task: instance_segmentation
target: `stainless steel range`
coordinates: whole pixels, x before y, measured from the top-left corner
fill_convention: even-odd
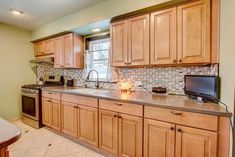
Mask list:
[[[62,76],[45,76],[44,79],[44,84],[42,85],[36,84],[26,85],[22,86],[21,90],[22,96],[22,121],[27,124],[35,128],[39,128],[43,126],[42,123],[41,95],[41,90],[43,87],[54,86],[62,86],[64,81]]]

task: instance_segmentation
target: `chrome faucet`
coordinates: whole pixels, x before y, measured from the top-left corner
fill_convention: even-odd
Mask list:
[[[94,72],[97,74],[97,78],[95,87],[98,89],[100,88],[99,74],[97,70],[90,70],[85,81],[86,82],[88,82],[90,79],[90,75],[93,71]]]

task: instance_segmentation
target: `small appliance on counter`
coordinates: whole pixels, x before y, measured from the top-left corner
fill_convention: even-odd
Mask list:
[[[163,94],[167,93],[167,89],[164,87],[153,87],[152,90],[153,93],[165,93]]]
[[[27,124],[35,128],[39,128],[43,126],[42,123],[42,111],[41,90],[43,87],[58,86],[63,86],[64,81],[63,76],[48,76],[48,75],[44,77],[44,83],[42,84],[34,84],[26,85],[22,86],[21,90],[22,100],[22,121]]]
[[[67,86],[69,87],[73,87],[75,82],[72,78],[71,80],[67,80]]]
[[[217,76],[212,76],[194,75],[185,75],[185,89],[184,87],[185,94],[189,95],[189,96],[198,100],[199,101],[207,101],[218,102],[219,100],[219,77]]]

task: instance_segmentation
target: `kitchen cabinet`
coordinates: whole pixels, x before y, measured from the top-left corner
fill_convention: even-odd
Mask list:
[[[128,63],[128,57],[127,40],[127,20],[123,20],[125,21],[116,22],[111,24],[111,30],[110,28],[111,34],[111,60],[112,66],[126,66]]]
[[[96,108],[79,105],[78,108],[78,139],[80,139],[80,140],[95,146],[98,147],[98,109]]]
[[[49,98],[44,98],[43,96],[42,101],[42,121],[44,125],[51,127],[56,130],[60,131],[61,130],[60,115],[61,117],[60,112],[60,101],[58,100],[53,99]]]
[[[147,119],[145,119],[144,122],[144,157],[174,157],[175,151],[175,125],[173,124],[163,122]]]
[[[177,11],[176,7],[164,10],[155,12],[151,14],[151,25],[150,23],[151,31],[151,44],[150,42],[151,47],[150,64],[152,65],[156,65],[175,64],[177,61],[177,32],[177,28],[176,13]]]
[[[111,48],[112,52],[111,54],[112,66],[133,66],[148,65],[149,63],[149,14],[141,16],[132,18],[123,21],[115,22],[111,24]]]
[[[117,102],[113,101],[105,100],[100,99],[99,122],[99,136],[100,142],[99,147],[104,150],[119,156],[124,157],[131,157],[133,156],[138,157],[142,157],[142,136],[143,121],[142,117],[143,113],[143,105],[136,106],[136,109],[133,108],[133,104]],[[128,112],[129,114],[124,113]]]
[[[83,68],[84,66],[84,61],[83,38],[80,36],[74,33],[70,33],[62,36],[60,36],[54,39],[55,58],[55,62],[54,67],[57,68]]]
[[[42,98],[42,123],[47,126],[51,126],[51,116],[50,118],[51,114],[51,103],[50,99],[46,98]]]
[[[62,101],[62,110],[61,114],[62,120],[62,132],[66,134],[70,135],[74,137],[77,137],[77,112],[78,114],[77,106],[76,104]]]
[[[118,117],[117,113],[109,111],[103,110],[99,110],[99,148],[104,150],[113,154],[118,154]]]
[[[176,157],[217,157],[217,133],[203,130],[197,129],[181,126],[177,126],[176,131],[176,142],[175,147],[176,145]]]
[[[210,63],[211,51],[210,53],[211,39],[211,33],[210,26],[211,28],[210,7],[210,0],[201,0],[195,2],[179,6],[177,9],[178,27],[178,61],[181,63]]]
[[[54,43],[53,39],[49,39],[47,40],[38,42],[34,44],[34,46],[35,56],[38,57],[47,55],[54,54]]]

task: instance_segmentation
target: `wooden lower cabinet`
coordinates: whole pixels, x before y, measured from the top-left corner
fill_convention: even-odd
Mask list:
[[[51,126],[51,100],[47,98],[42,98],[42,123],[47,126]]]
[[[119,153],[119,157],[142,157],[142,137],[143,119],[139,117],[122,114],[119,114]]]
[[[70,135],[74,137],[77,137],[77,117],[78,111],[77,106],[76,104],[62,101],[61,105],[62,107],[61,118],[62,116],[62,132],[66,134]]]
[[[79,105],[78,110],[78,139],[79,139],[85,142],[95,146],[98,147],[98,109],[96,108],[83,106]]]
[[[60,131],[61,129],[61,118],[60,120],[61,116],[60,105],[60,100],[58,100],[47,98],[42,98],[42,121],[44,125],[51,127],[56,130]]]
[[[100,148],[110,153],[114,154],[118,154],[118,114],[115,112],[107,111],[103,110],[99,110],[99,148]]]
[[[144,157],[174,157],[175,147],[175,126],[176,125],[172,124],[158,121],[154,120],[146,119],[144,121]]]
[[[132,116],[115,112],[103,110],[100,110],[99,115],[99,147],[104,150],[108,152],[116,155],[120,157],[142,157],[142,135],[143,123],[142,118],[136,116]]]
[[[51,127],[56,130],[60,131],[61,129],[61,113],[60,100],[53,100],[52,98],[51,103],[51,114],[52,112],[51,119]]]
[[[217,157],[217,133],[203,130],[186,127],[181,126],[177,126],[176,133],[176,157]]]

